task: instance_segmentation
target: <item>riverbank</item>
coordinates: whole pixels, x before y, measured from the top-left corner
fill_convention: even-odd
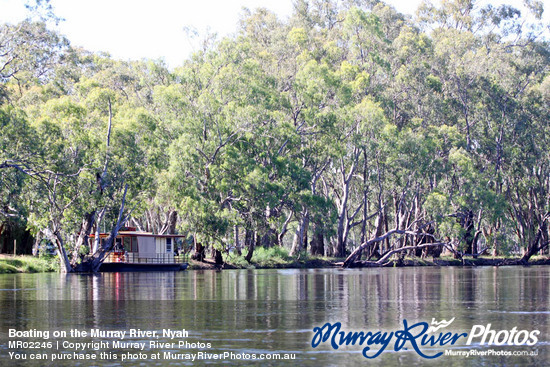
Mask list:
[[[276,255],[268,253],[260,253],[257,258],[248,263],[241,257],[227,257],[222,266],[216,265],[213,259],[207,258],[202,261],[189,260],[188,270],[210,270],[233,269],[298,269],[337,268],[342,266],[344,259],[327,257],[304,257],[293,258],[283,254]],[[433,259],[407,258],[400,260],[392,260],[382,265],[366,261],[355,263],[353,267],[357,268],[364,267],[420,267],[431,266],[446,267],[451,266],[455,267],[464,266],[502,266],[525,265],[517,263],[518,259],[506,257],[494,257],[465,258],[461,260],[448,257]],[[58,271],[59,267],[56,259],[37,258],[29,255],[20,255],[16,256],[0,254],[0,274],[50,272]],[[543,256],[532,257],[527,265],[550,265],[550,258]]]
[[[29,255],[18,255],[16,256],[0,254],[0,274],[15,273],[27,273],[50,272],[58,271],[59,267],[57,259],[49,258],[39,258]]]
[[[383,264],[371,261],[358,261],[352,264],[351,268],[382,267],[402,267],[435,266],[519,266],[544,265],[550,265],[550,258],[543,256],[533,256],[528,263],[521,263],[520,258],[500,257],[485,257],[456,259],[451,257],[444,257],[435,259],[407,258],[400,260],[391,260]],[[343,266],[343,261],[334,263],[335,266]]]
[[[236,263],[225,262],[222,266],[216,265],[214,260],[208,258],[201,262],[193,260],[190,260],[188,270],[210,270],[233,269],[302,269],[325,268],[331,268],[338,267],[336,259],[320,258],[316,258],[283,262],[274,262],[268,263],[251,261],[251,263],[244,264],[240,263],[234,264]]]
[[[189,265],[188,269],[192,270],[223,269],[279,269],[292,268],[296,269],[309,268],[326,268],[337,267],[337,263],[344,260],[339,258],[316,256],[312,256],[308,254],[301,254],[295,257],[290,256],[287,249],[275,246],[268,248],[256,248],[250,262],[247,262],[244,257],[235,253],[229,254],[227,253],[223,254],[224,263],[220,266],[215,263],[214,259],[207,258],[202,261],[189,260]]]
[[[250,263],[243,261],[241,256],[235,263],[229,257],[222,266],[216,265],[214,259],[207,258],[202,262],[191,260],[189,262],[189,270],[243,269],[280,269],[293,268],[297,269],[308,268],[331,268],[343,266],[344,258],[317,257],[295,258],[282,258],[266,259],[260,258],[255,261],[254,257]],[[354,263],[353,268],[370,267],[413,267],[436,266],[440,267],[459,266],[512,266],[550,265],[550,258],[543,256],[535,256],[526,264],[519,263],[519,258],[486,256],[486,257],[455,259],[451,257],[443,257],[434,259],[410,258],[407,257],[401,260],[391,260],[383,264],[378,264],[374,262],[363,261]]]

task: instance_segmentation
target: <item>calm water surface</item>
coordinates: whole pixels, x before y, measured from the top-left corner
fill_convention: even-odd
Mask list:
[[[296,355],[296,361],[276,361],[246,362],[235,360],[201,362],[196,364],[340,366],[371,365],[398,366],[420,365],[477,366],[507,365],[512,366],[550,365],[550,267],[529,267],[435,268],[430,267],[418,268],[279,270],[252,270],[196,271],[157,273],[116,273],[93,275],[34,274],[0,275],[0,359],[14,365],[29,366],[49,365],[43,362],[27,360],[18,362],[9,359],[8,351],[25,354],[29,349],[8,349],[8,329],[66,330],[77,329],[128,330],[132,328],[142,330],[185,329],[189,332],[188,343],[211,343],[210,353],[291,353]],[[431,355],[446,349],[488,351],[539,351],[537,356],[507,357],[495,356],[473,357],[443,356],[433,360],[422,359],[412,350],[394,352],[392,343],[377,359],[367,360],[361,354],[362,346],[349,346],[335,350],[324,344],[315,349],[311,348],[312,329],[328,322],[341,322],[344,331],[395,331],[403,328],[403,318],[410,323],[448,319],[455,320],[448,330],[456,332],[469,332],[473,325],[490,323],[493,330],[540,330],[539,341],[534,347],[465,346],[463,341],[451,347],[431,347],[424,350]],[[105,361],[89,363],[72,360],[54,363],[59,366],[120,365],[120,361]],[[192,365],[186,361],[142,360],[123,365]],[[88,338],[51,338],[50,341],[64,340],[87,342],[95,341]],[[192,353],[198,350],[172,348],[173,353]],[[168,350],[145,347],[145,352],[149,354]],[[125,341],[142,342],[151,338],[126,338]],[[132,351],[112,349],[113,354]],[[162,337],[155,341],[167,342],[171,340]],[[100,351],[86,350],[99,355]]]

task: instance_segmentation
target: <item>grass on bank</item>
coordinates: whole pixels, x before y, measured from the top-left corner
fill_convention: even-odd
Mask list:
[[[5,255],[0,256],[0,274],[13,273],[26,273],[49,272],[57,271],[59,267],[57,259],[52,257],[48,258],[44,257],[39,258],[28,255],[19,255],[17,256]]]
[[[315,256],[310,255],[304,252],[295,257],[291,257],[287,249],[279,246],[276,246],[268,248],[259,247],[254,249],[254,252],[250,264],[245,260],[245,256],[248,250],[243,250],[243,254],[240,256],[236,253],[224,254],[224,261],[228,264],[236,268],[290,268],[313,267],[326,267],[337,260],[336,258],[332,258]]]

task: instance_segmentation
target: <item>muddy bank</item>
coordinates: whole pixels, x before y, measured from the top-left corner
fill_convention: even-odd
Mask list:
[[[358,261],[351,264],[350,268],[375,267],[402,267],[425,266],[520,266],[543,265],[550,265],[550,258],[545,258],[535,259],[526,263],[521,261],[520,259],[500,258],[466,258],[462,259],[434,259],[430,260],[424,259],[415,259],[391,260],[385,263],[381,264],[377,262],[369,261]],[[344,262],[338,262],[336,265],[342,266]]]
[[[364,261],[354,262],[350,268],[374,267],[403,267],[426,266],[520,266],[543,265],[550,265],[550,258],[544,258],[534,259],[525,264],[518,259],[502,258],[465,258],[461,260],[457,259],[422,259],[417,259],[392,260],[382,264],[370,261]],[[216,265],[214,261],[206,258],[204,262],[200,262],[192,260],[189,263],[189,270],[196,270],[200,269],[205,270],[240,269],[285,269],[294,268],[298,269],[309,268],[331,268],[343,266],[343,261],[339,260],[315,259],[298,260],[286,263],[264,264],[256,263],[252,263],[247,266],[237,266],[230,263],[224,263],[222,266]]]
[[[319,259],[314,259],[298,260],[285,263],[255,263],[253,262],[247,266],[239,266],[229,263],[224,263],[222,266],[216,265],[212,259],[206,259],[202,262],[190,260],[188,270],[212,270],[235,269],[290,269],[294,268],[298,269],[321,268],[331,268],[338,267],[337,262],[331,260]]]

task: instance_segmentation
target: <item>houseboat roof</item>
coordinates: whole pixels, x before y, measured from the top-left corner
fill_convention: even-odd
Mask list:
[[[154,234],[150,232],[132,231],[119,231],[117,235],[117,237],[133,237],[137,236],[144,237],[169,238],[185,238],[186,236],[187,235],[175,234]],[[100,233],[100,238],[104,238],[108,237],[111,233]],[[95,237],[95,234],[90,234],[89,238],[90,237]]]

